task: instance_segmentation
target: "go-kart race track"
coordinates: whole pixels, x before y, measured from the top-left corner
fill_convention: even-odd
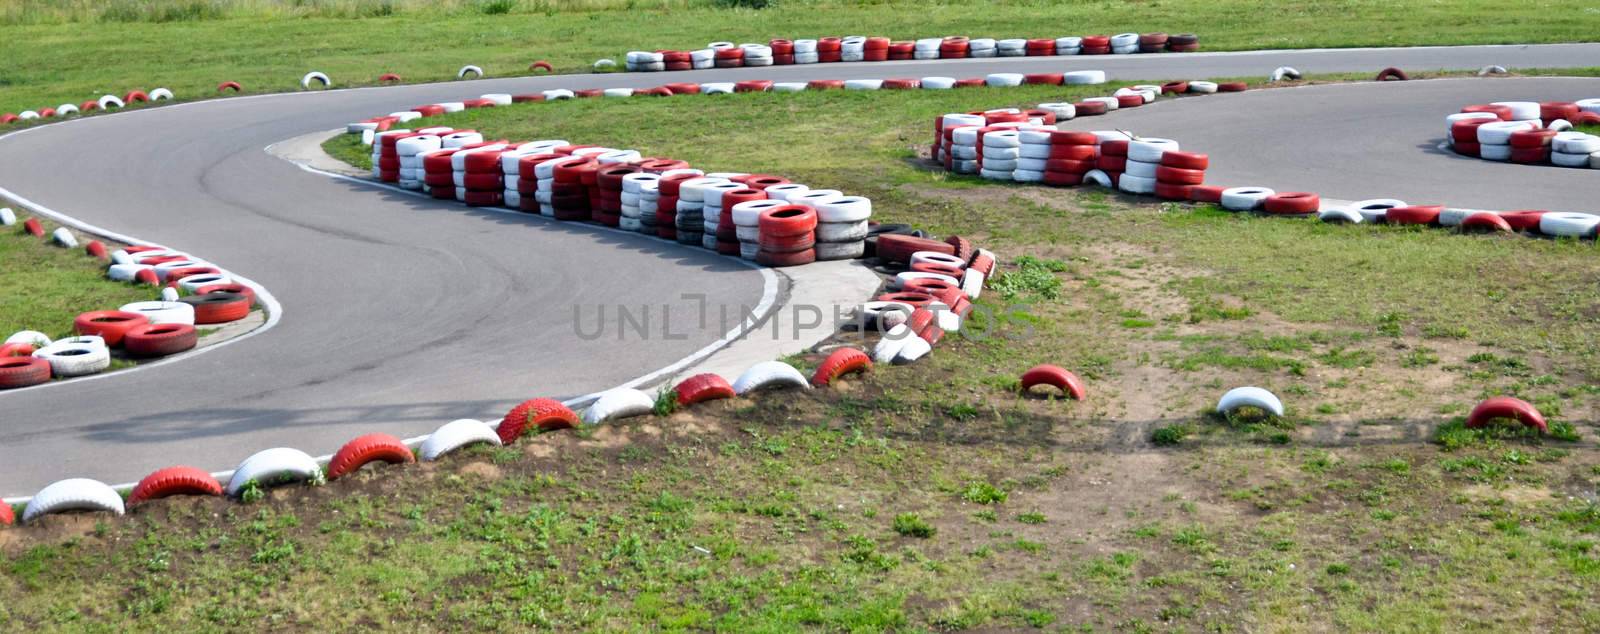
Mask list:
[[[554,88],[647,87],[673,81],[895,77],[1099,69],[1118,80],[1261,76],[1285,64],[1307,73],[1450,69],[1573,67],[1600,60],[1600,44],[954,60],[794,66],[660,73],[528,77],[222,99],[139,110],[42,126],[0,137],[0,192],[83,223],[195,254],[265,286],[282,306],[277,323],[244,339],[171,363],[1,394],[0,495],[23,495],[66,476],[124,482],[173,463],[223,469],[259,449],[284,445],[323,455],[357,434],[379,431],[410,437],[454,418],[496,419],[512,404],[538,395],[568,400],[652,375],[714,345],[732,325],[699,320],[700,293],[709,306],[754,307],[778,291],[772,275],[707,251],[585,225],[561,224],[530,216],[474,210],[308,172],[263,151],[273,143],[421,103]],[[1068,124],[1079,129],[1119,128],[1174,139],[1212,156],[1215,182],[1314,191],[1336,198],[1390,197],[1473,208],[1591,211],[1594,172],[1489,163],[1438,151],[1444,115],[1472,102],[1585,98],[1600,95],[1600,79],[1538,78],[1429,81],[1306,87],[1184,100]],[[614,309],[652,306],[651,339],[618,338]],[[608,331],[593,338],[597,309],[606,306]],[[1010,105],[998,90],[993,107]]]

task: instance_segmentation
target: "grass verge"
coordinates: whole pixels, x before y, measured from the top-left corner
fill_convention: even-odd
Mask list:
[[[32,236],[22,230],[20,223],[0,233],[0,270],[9,272],[0,276],[0,337],[21,330],[38,330],[54,338],[72,335],[72,320],[80,313],[88,310],[113,309],[129,302],[149,300],[152,290],[106,280],[103,262],[85,255],[81,248],[66,249]],[[41,219],[48,233],[57,226]]]

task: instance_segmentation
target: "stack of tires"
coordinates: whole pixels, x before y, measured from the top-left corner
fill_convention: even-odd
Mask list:
[[[681,202],[682,187],[683,183],[703,177],[704,172],[698,169],[682,168],[663,173],[659,185],[659,198],[657,202],[657,234],[660,238],[677,240],[677,219],[678,207]]]
[[[424,175],[421,155],[431,151],[441,149],[442,139],[438,134],[419,134],[401,138],[395,142],[395,150],[399,164],[398,183],[402,188],[410,190],[422,190]]]
[[[1541,164],[1549,162],[1551,157],[1551,143],[1557,132],[1552,130],[1540,129],[1529,129],[1514,132],[1509,136],[1508,143],[1510,147],[1510,161],[1525,164]]]
[[[689,52],[690,57],[691,69],[698,70],[709,69],[715,67],[715,49],[707,48]]]
[[[758,44],[744,44],[739,47],[743,50],[742,62],[743,66],[754,67],[770,66],[774,64],[774,52],[770,46]]]
[[[676,230],[676,241],[681,244],[703,245],[705,230],[705,197],[709,188],[715,185],[731,182],[726,179],[702,176],[681,181],[679,189],[675,222]]]
[[[1199,50],[1198,36],[1194,34],[1176,34],[1169,37],[1166,43],[1166,50],[1169,52],[1195,52]]]
[[[1055,47],[1055,54],[1059,56],[1072,55],[1077,55],[1082,52],[1083,38],[1074,36],[1059,37],[1054,41]]]
[[[819,43],[817,40],[805,39],[795,41],[793,46],[794,52],[794,64],[812,64],[820,62]]]
[[[840,58],[840,62],[860,62],[865,60],[865,52],[866,38],[862,36],[849,36],[841,39]]]
[[[458,152],[451,156],[453,176],[456,187],[456,199],[471,206],[500,206],[503,202],[504,180],[500,160],[500,154],[509,147],[503,143],[494,143],[488,145]]]
[[[1118,188],[1127,193],[1152,195],[1155,191],[1157,171],[1161,164],[1163,155],[1167,152],[1179,150],[1179,144],[1171,139],[1144,138],[1127,142],[1127,159],[1124,164],[1124,173],[1118,181]]]
[[[1131,54],[1139,52],[1140,40],[1139,34],[1135,33],[1122,33],[1110,37],[1111,53],[1120,55],[1125,54]]]
[[[737,242],[739,256],[745,260],[756,261],[760,251],[760,215],[767,210],[787,204],[784,200],[771,198],[739,202],[730,207],[729,219],[732,221]]]
[[[1552,142],[1551,162],[1556,165],[1570,167],[1584,167],[1600,169],[1600,136],[1573,131],[1563,131],[1554,136]]]
[[[522,210],[536,212],[545,217],[554,217],[553,197],[554,191],[554,166],[560,161],[569,157],[551,152],[551,153],[525,157],[521,161],[518,185],[520,191],[525,192],[529,190],[529,179],[532,179],[532,197],[525,195],[522,202]]]
[[[712,45],[715,60],[714,64],[716,68],[737,68],[743,66],[744,49],[729,43],[717,43]]]
[[[1498,161],[1507,161],[1511,160],[1512,150],[1510,143],[1511,136],[1518,132],[1537,129],[1536,122],[1509,120],[1507,121],[1493,121],[1477,125],[1475,131],[1477,136],[1479,156],[1484,159]]]
[[[842,46],[843,42],[841,38],[833,37],[823,37],[816,40],[816,51],[818,61],[824,63],[840,62],[842,58]],[[805,63],[800,61],[797,42],[797,63]]]
[[[957,171],[954,164],[956,160],[972,162],[977,158],[976,148],[969,143],[960,153],[964,156],[957,157],[954,147],[953,133],[957,128],[970,126],[981,127],[984,123],[983,116],[964,113],[950,113],[935,118],[935,138],[931,148],[931,157],[951,171]],[[977,140],[974,134],[973,141]]]
[[[1072,131],[1052,131],[1050,135],[1050,143],[1042,181],[1046,184],[1056,186],[1074,186],[1082,183],[1084,174],[1096,168],[1096,159],[1098,155],[1098,138],[1091,133]]]
[[[400,179],[400,160],[396,145],[399,140],[414,134],[412,130],[406,129],[399,129],[386,131],[378,134],[373,145],[372,160],[372,172],[374,176],[385,182],[397,183]]]
[[[593,175],[599,166],[593,158],[578,156],[569,157],[540,165],[550,165],[552,174],[551,191],[551,204],[553,215],[558,220],[589,220],[591,216],[591,201],[584,183],[584,173]]]
[[[437,150],[427,151],[419,155],[423,171],[423,182],[425,191],[435,199],[454,199],[455,186],[452,165],[452,156],[462,150],[458,148],[442,148]]]
[[[727,254],[736,254],[738,248],[731,219],[731,204],[724,208],[724,195],[735,192],[753,192],[761,198],[766,197],[758,191],[748,189],[743,182],[730,180],[726,182],[713,184],[704,188],[702,215],[702,233],[701,247]],[[725,232],[727,240],[721,239]],[[741,193],[740,199],[748,194]]]
[[[1026,39],[1025,50],[1026,56],[1052,56],[1056,54],[1056,44],[1054,39],[1047,38]]]
[[[667,70],[665,53],[660,52],[634,51],[626,54],[625,61],[625,67],[628,72],[651,72]]]
[[[626,231],[654,234],[655,221],[654,214],[656,197],[660,175],[641,171],[623,175],[621,183],[620,201],[621,217],[619,221],[619,227]],[[650,192],[648,226],[645,222],[646,187],[648,186]]]
[[[1015,181],[1033,183],[1043,182],[1053,148],[1053,135],[1056,131],[1052,125],[1048,128],[1042,127],[1023,128],[1019,130],[1019,154],[1012,176]]]
[[[1448,128],[1447,143],[1452,150],[1459,154],[1476,157],[1480,156],[1480,145],[1478,141],[1477,130],[1478,126],[1502,120],[1493,112],[1463,112],[1448,115],[1446,119]]]
[[[663,68],[667,71],[684,71],[693,69],[691,53],[687,51],[662,51],[663,59]]]
[[[774,65],[792,65],[796,63],[795,56],[796,51],[794,42],[786,39],[773,39],[769,41],[768,46],[771,51]]]
[[[814,251],[816,260],[827,261],[852,259],[864,256],[868,226],[872,211],[871,201],[864,197],[843,195],[810,200],[809,205],[816,211],[816,222]]]
[[[807,264],[816,261],[815,244],[815,233],[817,225],[817,212],[806,205],[788,204],[768,208],[760,212],[758,223],[758,238],[759,248],[756,258],[757,263],[773,267],[783,267]]]
[[[638,226],[622,227],[624,215],[624,178],[640,173],[640,168],[634,165],[622,164],[606,164],[602,164],[597,173],[597,183],[600,203],[593,216],[594,220],[606,226],[624,228],[634,232]],[[636,206],[633,213],[637,214]]]
[[[1110,36],[1100,35],[1089,35],[1081,37],[1081,54],[1088,55],[1094,55],[1109,54],[1111,50]]]
[[[1170,37],[1165,33],[1160,32],[1143,34],[1138,37],[1138,52],[1143,53],[1160,53],[1166,50]]]
[[[561,145],[566,145],[566,141],[552,141],[548,140],[531,142],[518,145],[516,149],[502,153],[500,160],[504,186],[503,199],[506,207],[534,213],[538,213],[536,167],[539,162],[559,157],[551,151]]]
[[[1100,139],[1098,148],[1097,169],[1108,178],[1112,187],[1117,185],[1126,168],[1129,141],[1124,139],[1109,139],[1097,134]]]
[[[739,220],[744,219],[748,225],[751,221],[750,215],[759,216],[759,210],[766,208],[758,205],[755,212],[751,213],[752,203],[773,203],[762,189],[746,185],[742,187],[730,189],[721,189],[717,196],[720,199],[716,214],[716,225],[713,230],[712,215],[709,196],[705,213],[707,234],[705,241],[720,254],[745,256],[748,249],[741,238]],[[758,241],[759,235],[749,237]],[[752,259],[755,253],[751,252],[751,256],[745,259]],[[742,208],[744,212],[735,212]]]
[[[1156,184],[1154,190],[1155,195],[1163,199],[1177,201],[1191,200],[1194,187],[1203,185],[1205,172],[1209,164],[1209,157],[1204,154],[1172,150],[1164,153],[1156,172]]]
[[[1014,180],[1014,173],[1020,153],[1020,132],[1013,128],[1004,128],[997,126],[987,126],[978,130],[979,141],[981,145],[979,174],[985,179],[1007,181]]]
[[[984,126],[974,124],[972,125],[957,125],[949,129],[950,140],[947,147],[950,155],[950,169],[954,172],[960,174],[977,174],[981,167],[980,161],[981,157],[979,139]]]
[[[867,37],[863,43],[863,60],[871,62],[884,61],[888,61],[890,53],[889,49],[892,43],[890,39],[885,37]]]
[[[964,36],[950,36],[942,39],[935,53],[935,58],[956,59],[968,57],[971,40]],[[925,59],[920,56],[916,59]],[[920,47],[917,52],[921,51]]]

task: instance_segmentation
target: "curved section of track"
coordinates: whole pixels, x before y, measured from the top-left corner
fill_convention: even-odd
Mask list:
[[[213,260],[272,289],[285,309],[279,325],[264,334],[205,354],[111,378],[0,395],[1,494],[26,494],[59,477],[80,476],[120,482],[177,462],[222,469],[260,448],[285,445],[324,454],[352,436],[377,431],[414,436],[456,417],[496,418],[512,403],[536,395],[569,398],[621,383],[682,358],[721,336],[730,325],[698,320],[701,305],[755,306],[763,292],[762,274],[722,256],[634,236],[403,196],[308,173],[261,150],[278,141],[409,106],[497,92],[528,92],[550,88],[646,87],[668,82],[952,75],[973,77],[987,72],[1103,68],[1120,80],[1256,75],[1286,63],[1307,72],[1364,71],[1391,64],[1409,68],[1474,68],[1489,63],[1521,67],[1568,66],[1599,57],[1600,45],[1555,46],[1238,53],[841,64],[645,74],[533,77],[223,99],[87,118],[0,136],[0,185],[38,204],[108,230],[139,236]],[[649,339],[616,336],[618,303],[649,312]],[[601,305],[610,311],[608,332],[591,337]],[[1428,111],[1426,131],[1442,129],[1438,113]],[[1204,148],[1204,141],[1177,134],[1185,143]]]

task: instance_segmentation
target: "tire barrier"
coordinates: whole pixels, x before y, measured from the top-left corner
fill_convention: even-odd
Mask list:
[[[475,65],[466,65],[459,69],[456,75],[457,79],[464,79],[469,74],[473,74],[477,78],[481,78],[485,76],[483,70],[479,67]]]
[[[829,354],[814,372],[811,381],[815,387],[825,387],[830,386],[841,377],[850,374],[870,371],[872,367],[872,360],[866,353],[854,348],[840,348]],[[908,306],[906,312],[910,312]]]
[[[559,401],[547,398],[537,398],[523,402],[508,412],[497,428],[497,433],[503,444],[510,444],[522,436],[528,429],[533,428],[543,431],[551,431],[578,427],[583,423],[576,413]]]
[[[731,398],[737,395],[734,389],[723,377],[713,373],[702,373],[688,378],[680,382],[673,390],[676,395],[678,406],[684,407],[712,400]]]
[[[624,56],[624,69],[630,72],[682,71],[715,68],[826,63],[1035,56],[1055,56],[1199,51],[1199,37],[1192,34],[1169,35],[1165,33],[1124,33],[1113,36],[1097,35],[1026,39],[971,38],[964,36],[938,37],[896,42],[884,37],[823,37],[815,39],[772,39],[766,44],[718,41],[696,50],[631,51]],[[594,69],[615,67],[615,60],[603,59],[595,62]]]
[[[327,467],[327,479],[334,480],[349,474],[372,462],[380,461],[392,464],[402,464],[416,461],[411,449],[399,439],[389,434],[375,433],[358,437],[346,443],[334,454]]]
[[[1495,419],[1512,419],[1525,426],[1536,429],[1542,434],[1547,432],[1547,424],[1541,413],[1530,403],[1514,397],[1502,396],[1487,399],[1481,402],[1472,409],[1467,418],[1465,424],[1467,428],[1480,428],[1488,426]]]
[[[811,389],[811,384],[794,366],[780,361],[768,361],[755,364],[742,373],[732,384],[732,391],[740,397],[756,391],[789,388]]]
[[[300,450],[280,447],[260,451],[247,458],[235,469],[225,489],[225,494],[230,497],[240,497],[249,486],[265,488],[289,482],[314,480],[322,475],[321,467],[315,459]]]
[[[602,393],[583,413],[582,417],[584,424],[595,425],[612,420],[649,414],[654,411],[655,401],[647,394],[634,388],[616,388]]]
[[[1215,408],[1216,412],[1223,415],[1228,415],[1243,407],[1254,407],[1276,417],[1281,417],[1285,414],[1280,400],[1268,390],[1257,387],[1238,387],[1228,391],[1220,398]]]
[[[32,497],[24,510],[22,522],[26,524],[45,516],[66,511],[108,512],[119,516],[126,513],[122,497],[108,485],[95,480],[83,478],[73,478],[55,482],[42,489]]]
[[[127,498],[127,503],[130,507],[153,500],[176,496],[219,496],[223,494],[223,486],[214,476],[200,469],[186,466],[175,466],[161,469],[151,473],[139,481]]]
[[[1086,396],[1086,389],[1082,380],[1073,373],[1057,366],[1046,364],[1041,364],[1030,369],[1022,374],[1020,378],[1020,388],[1023,393],[1028,393],[1034,386],[1045,385],[1055,387],[1063,394],[1075,400],[1084,400]]]
[[[1459,112],[1446,116],[1445,145],[1456,154],[1494,161],[1539,165],[1600,169],[1600,136],[1570,130],[1574,124],[1583,124],[1600,119],[1600,99],[1587,99],[1574,102],[1501,102],[1465,106]]]
[[[1387,67],[1379,72],[1375,77],[1374,81],[1388,81],[1392,80],[1399,81],[1406,81],[1410,79],[1408,75],[1401,69],[1393,67]]]

